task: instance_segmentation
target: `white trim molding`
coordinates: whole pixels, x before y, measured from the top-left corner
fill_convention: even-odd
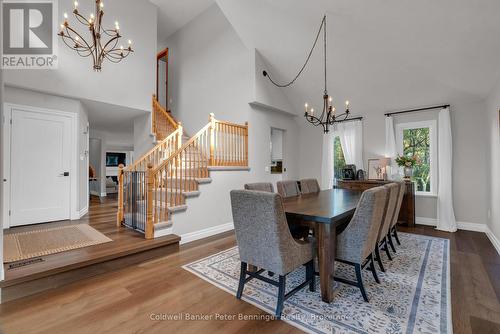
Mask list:
[[[232,221],[228,223],[219,225],[201,230],[180,235],[181,238],[180,243],[181,245],[187,243],[195,241],[201,239],[205,238],[225,232],[229,231],[234,229],[234,225]]]
[[[491,242],[499,254],[500,254],[500,241],[494,234],[488,226],[486,226],[486,230],[485,232]]]
[[[457,226],[459,230],[479,232],[485,233],[498,253],[500,254],[500,241],[493,233],[490,229],[488,225],[484,224],[467,222],[457,222]],[[416,224],[430,226],[437,226],[437,219],[433,218],[423,217],[416,217]]]
[[[83,208],[79,211],[79,219],[80,219],[88,213],[89,209],[89,207],[87,206]]]

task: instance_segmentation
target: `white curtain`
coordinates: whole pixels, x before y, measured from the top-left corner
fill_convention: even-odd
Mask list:
[[[437,211],[438,224],[437,229],[442,231],[455,232],[457,228],[453,205],[452,180],[452,139],[450,115],[449,108],[444,108],[439,112],[438,125],[438,152],[439,156],[438,171],[438,188]]]
[[[344,122],[337,124],[337,128],[335,132],[340,138],[341,144],[343,151],[346,164],[355,164],[357,169],[363,169],[363,149],[362,126],[362,122],[357,120],[353,121]]]
[[[398,167],[394,160],[397,155],[396,143],[395,136],[393,116],[388,116],[390,117],[386,117],[385,124],[385,157],[391,159],[391,163],[389,164],[390,168],[387,172],[388,176],[392,176],[398,172]]]
[[[334,176],[334,143],[335,133],[331,131],[330,133],[324,134],[323,139],[322,164],[321,187],[324,190],[333,188]]]

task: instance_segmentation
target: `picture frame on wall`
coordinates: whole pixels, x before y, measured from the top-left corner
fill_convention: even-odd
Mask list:
[[[381,159],[368,159],[368,180],[383,180],[383,168]]]

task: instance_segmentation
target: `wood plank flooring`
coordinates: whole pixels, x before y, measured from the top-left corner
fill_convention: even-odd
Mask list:
[[[6,287],[71,270],[133,254],[178,243],[179,238],[173,235],[146,241],[143,234],[126,228],[117,228],[116,223],[117,201],[116,196],[110,196],[100,199],[96,197],[91,197],[89,213],[81,219],[76,221],[65,221],[17,227],[5,230],[5,234],[75,224],[88,224],[114,241],[112,242],[40,257],[41,261],[30,265],[11,269],[9,264],[4,264],[5,274],[5,281],[0,283],[0,287]]]
[[[215,315],[219,314],[255,316],[267,316],[264,312],[183,270],[182,265],[234,246],[235,238],[231,231],[221,235],[181,246],[180,252],[120,270],[104,274],[54,290],[0,305],[0,332],[11,333],[214,333],[300,333],[301,331],[281,321],[248,320],[234,321],[216,320],[208,321],[200,320],[194,321],[152,320],[156,315],[167,314]],[[429,227],[418,227],[400,229],[407,232],[449,238],[451,251],[451,277],[453,326],[455,334],[468,333],[500,333],[500,257],[483,233],[461,231],[452,234],[436,231]]]

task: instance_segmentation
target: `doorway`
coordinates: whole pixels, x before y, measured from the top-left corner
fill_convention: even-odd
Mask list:
[[[270,150],[271,162],[270,171],[276,180],[283,180],[286,173],[286,167],[284,163],[284,146],[285,130],[271,127],[271,133]]]
[[[3,198],[7,198],[6,208],[8,208],[7,219],[8,227],[71,219],[71,201],[73,197],[72,189],[76,174],[76,169],[72,161],[72,157],[76,123],[76,118],[74,114],[14,105],[5,105],[7,122],[4,133],[6,157],[4,161],[4,184],[6,185]]]

